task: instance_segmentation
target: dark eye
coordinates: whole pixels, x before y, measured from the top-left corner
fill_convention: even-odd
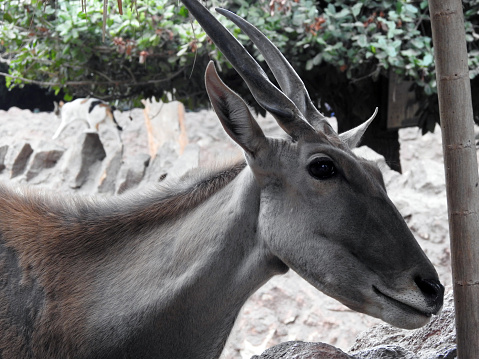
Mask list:
[[[336,168],[331,160],[326,158],[317,158],[311,162],[308,166],[308,170],[311,176],[315,177],[314,178],[322,180],[330,178],[336,174]]]

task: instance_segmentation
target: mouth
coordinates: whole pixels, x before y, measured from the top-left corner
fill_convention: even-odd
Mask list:
[[[405,312],[429,318],[432,316],[432,312],[424,311],[422,311],[416,308],[404,303],[397,300],[389,296],[382,292],[376,287],[373,284],[373,289],[376,294],[384,299],[392,305],[404,311]]]

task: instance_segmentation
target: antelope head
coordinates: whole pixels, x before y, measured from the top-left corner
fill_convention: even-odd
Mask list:
[[[277,48],[257,29],[243,19],[224,9],[216,10],[236,24],[251,40],[261,52],[281,88],[277,88],[239,42],[198,1],[182,0],[186,6],[243,79],[258,103],[273,115],[279,125],[288,136],[284,139],[266,137],[243,100],[221,81],[211,61],[206,70],[206,87],[212,104],[226,132],[244,151],[247,162],[260,189],[259,214],[257,225],[257,235],[271,253],[321,291],[345,304],[352,309],[381,319],[395,326],[411,329],[422,326],[442,308],[444,289],[433,266],[418,244],[398,211],[388,197],[382,175],[376,165],[356,156],[352,151],[376,113],[362,125],[338,136],[312,102],[302,81]]]

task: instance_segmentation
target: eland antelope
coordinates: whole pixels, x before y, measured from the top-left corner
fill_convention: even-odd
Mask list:
[[[444,289],[435,270],[387,195],[381,173],[375,165],[354,155],[351,150],[358,142],[368,123],[341,135],[336,134],[312,104],[301,80],[276,48],[253,26],[226,10],[217,10],[232,20],[245,32],[262,52],[282,90],[277,89],[249,54],[197,0],[182,0],[242,77],[258,102],[273,115],[287,136],[282,139],[266,137],[243,100],[220,80],[211,62],[206,69],[206,86],[213,106],[227,134],[244,150],[245,160],[220,169],[191,174],[174,184],[162,185],[145,194],[125,195],[104,200],[68,198],[27,189],[14,189],[0,185],[0,358],[218,358],[240,309],[250,295],[273,276],[292,269],[320,290],[355,310],[374,316],[401,328],[416,328],[425,324],[442,306]]]

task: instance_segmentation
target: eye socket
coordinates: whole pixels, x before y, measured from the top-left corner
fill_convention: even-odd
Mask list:
[[[322,180],[328,179],[334,176],[337,172],[336,168],[334,164],[330,159],[324,158],[317,158],[310,162],[308,166],[308,171],[311,176],[317,179]]]

